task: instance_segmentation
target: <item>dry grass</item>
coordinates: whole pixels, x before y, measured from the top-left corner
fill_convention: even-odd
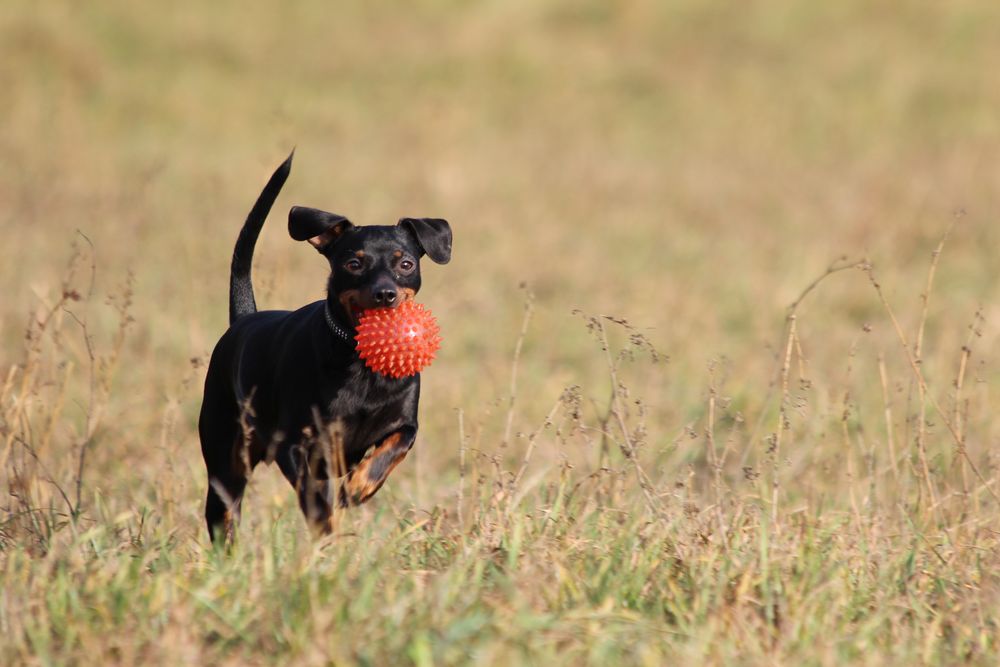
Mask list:
[[[998,364],[1000,323],[996,204],[1000,199],[1000,45],[992,38],[1000,13],[990,2],[815,5],[784,0],[734,9],[722,2],[423,2],[390,7],[181,2],[153,9],[121,0],[94,5],[13,1],[0,10],[0,223],[8,241],[0,268],[0,485],[0,663],[445,664],[995,664],[998,660]],[[205,360],[224,325],[228,259],[240,222],[268,173],[297,144],[296,166],[276,211],[297,203],[331,209],[367,224],[415,214],[447,217],[457,233],[454,262],[426,268],[422,299],[440,320],[445,346],[425,376],[419,444],[370,506],[347,514],[335,539],[313,543],[277,471],[259,469],[247,496],[241,542],[229,558],[208,550],[200,516],[204,482],[195,426]],[[320,297],[324,275],[314,253],[289,241],[276,214],[258,245],[255,287],[264,307],[293,307]]]

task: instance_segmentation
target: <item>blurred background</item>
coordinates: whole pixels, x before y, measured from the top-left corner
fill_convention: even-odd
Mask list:
[[[710,664],[997,664],[998,546],[1000,283],[1000,4],[992,0],[911,1],[521,0],[378,2],[264,1],[2,0],[0,12],[0,663],[205,664]],[[206,485],[196,429],[205,365],[226,323],[229,262],[237,233],[265,181],[294,147],[295,166],[257,246],[253,279],[260,307],[289,310],[324,297],[327,262],[286,233],[286,211],[297,203],[342,214],[359,224],[391,224],[403,216],[446,217],[456,234],[452,263],[424,263],[421,301],[439,318],[444,347],[424,374],[418,444],[372,503],[343,515],[334,540],[310,541],[291,490],[275,469],[257,471],[247,495],[240,542],[229,558],[207,549],[202,506]]]
[[[0,272],[0,363],[18,363],[30,311],[56,301],[75,246],[82,253],[71,286],[86,294],[92,260],[96,269],[93,297],[68,309],[86,317],[97,350],[114,345],[118,314],[132,279],[131,316],[101,422],[105,447],[93,447],[93,464],[123,475],[102,478],[147,495],[162,465],[181,466],[191,486],[173,492],[196,509],[202,477],[195,428],[205,361],[226,324],[228,264],[241,222],[271,171],[296,147],[295,167],[257,246],[254,282],[261,308],[293,308],[323,297],[326,264],[316,253],[286,236],[284,215],[294,203],[335,211],[360,224],[386,224],[408,215],[450,219],[455,235],[454,261],[443,268],[426,262],[421,300],[440,318],[445,346],[425,376],[419,465],[440,467],[444,480],[454,477],[459,412],[483,440],[503,431],[513,356],[527,300],[534,306],[519,365],[517,430],[534,428],[567,386],[582,386],[585,406],[605,406],[610,388],[604,355],[577,311],[623,318],[670,361],[622,370],[649,408],[653,446],[669,444],[704,413],[711,368],[718,369],[735,409],[766,416],[776,409],[771,393],[787,307],[833,260],[870,258],[909,336],[916,326],[932,250],[954,222],[938,271],[927,323],[928,371],[946,391],[977,308],[984,319],[974,361],[984,408],[998,331],[997,206],[1000,184],[1000,41],[994,39],[1000,5],[984,1],[870,3],[647,1],[326,2],[80,2],[7,0],[0,9],[0,226],[5,240]],[[831,276],[802,306],[799,327],[803,358],[834,406],[860,340],[868,346],[854,364],[858,393],[870,392],[881,415],[876,358],[887,353],[890,378],[906,384],[909,370],[883,308],[863,272]],[[76,326],[65,320],[65,337],[83,388],[86,350]],[[86,411],[71,385],[62,430],[80,429]],[[410,498],[431,499],[435,489],[412,490],[413,471],[393,481]]]

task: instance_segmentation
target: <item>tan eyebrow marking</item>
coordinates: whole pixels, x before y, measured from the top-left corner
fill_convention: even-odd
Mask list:
[[[365,257],[365,253],[363,250],[359,250],[355,252],[355,257],[359,258],[363,258]]]
[[[395,258],[399,258],[402,257],[403,253],[402,250],[398,250],[394,252],[393,255]]]

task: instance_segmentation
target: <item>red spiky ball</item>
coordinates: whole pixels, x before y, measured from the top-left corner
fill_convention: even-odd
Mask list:
[[[408,300],[395,308],[383,308],[367,310],[359,317],[356,339],[358,356],[375,372],[395,378],[400,378],[416,374],[430,364],[440,346],[439,328],[432,314],[421,305]]]

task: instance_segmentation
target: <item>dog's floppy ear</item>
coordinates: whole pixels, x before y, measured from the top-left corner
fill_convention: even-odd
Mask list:
[[[290,209],[288,226],[290,236],[296,241],[307,241],[321,252],[329,245],[354,226],[347,218],[317,209],[299,206],[295,206]]]
[[[452,248],[452,232],[449,224],[446,220],[435,218],[403,218],[399,220],[398,225],[408,229],[414,236],[422,249],[433,262],[444,265],[450,261]]]

